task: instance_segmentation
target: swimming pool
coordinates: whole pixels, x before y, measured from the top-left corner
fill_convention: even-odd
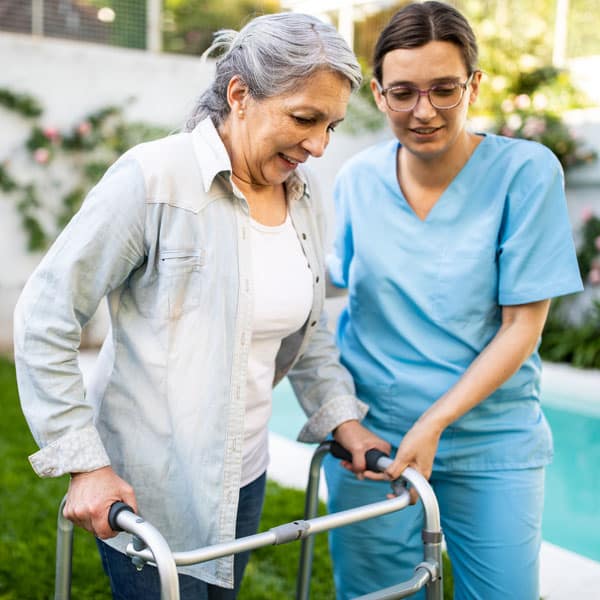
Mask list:
[[[553,431],[555,454],[553,463],[547,468],[545,508],[543,516],[543,540],[596,560],[600,560],[600,401],[575,397],[563,391],[559,393],[544,390],[543,397],[544,412]],[[275,389],[273,397],[273,413],[270,424],[271,430],[294,441],[305,419],[286,378]]]

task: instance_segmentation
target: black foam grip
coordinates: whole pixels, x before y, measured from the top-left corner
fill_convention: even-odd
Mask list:
[[[367,468],[372,471],[380,471],[377,465],[377,461],[382,457],[388,457],[388,455],[378,449],[373,448],[366,452],[365,456]],[[336,458],[350,462],[352,462],[352,454],[337,442],[334,441],[330,443],[330,453]]]
[[[388,455],[378,449],[374,448],[367,451],[365,455],[366,460],[367,468],[372,471],[381,471],[377,464],[379,459],[382,457],[388,458]]]
[[[330,453],[336,458],[350,462],[352,462],[352,457],[351,453],[337,442],[333,440],[330,444]]]
[[[122,531],[122,528],[118,526],[117,521],[117,517],[120,512],[124,510],[127,510],[131,512],[135,512],[132,507],[125,503],[120,501],[117,501],[111,505],[108,515],[108,519],[109,525],[113,531]]]

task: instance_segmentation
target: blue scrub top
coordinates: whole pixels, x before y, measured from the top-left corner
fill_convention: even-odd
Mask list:
[[[336,240],[328,263],[333,284],[349,288],[349,301],[339,320],[337,335],[342,360],[354,376],[359,396],[371,405],[365,424],[396,445],[419,416],[454,384],[501,327],[501,306],[528,303],[583,290],[565,202],[563,172],[555,156],[541,144],[486,134],[471,157],[423,221],[418,218],[402,194],[396,178],[397,140],[381,143],[355,156],[342,169],[335,184]],[[549,463],[552,453],[551,433],[539,406],[540,359],[537,350],[503,386],[444,431],[433,468],[444,470],[474,470],[536,467]]]

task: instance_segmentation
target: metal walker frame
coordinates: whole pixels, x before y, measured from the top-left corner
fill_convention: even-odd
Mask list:
[[[352,456],[335,442],[323,442],[315,451],[310,466],[305,505],[305,518],[277,526],[265,532],[185,552],[172,552],[161,533],[124,503],[117,502],[110,509],[109,522],[113,530],[129,532],[134,537],[125,550],[139,570],[147,563],[157,566],[160,580],[161,600],[180,600],[177,565],[190,565],[271,545],[277,545],[302,539],[300,559],[297,580],[296,600],[308,600],[314,547],[314,534],[397,511],[409,506],[410,496],[403,482],[408,482],[416,491],[424,507],[424,526],[423,530],[424,560],[415,567],[414,575],[408,580],[397,585],[361,596],[355,600],[393,600],[407,597],[426,587],[426,600],[443,600],[442,573],[442,538],[438,502],[427,480],[414,469],[408,467],[397,482],[393,482],[394,498],[323,516],[317,517],[319,479],[323,458],[328,453],[347,460]],[[70,600],[73,536],[73,524],[63,516],[64,498],[58,510],[55,592],[54,600]],[[366,454],[368,469],[382,471],[392,462],[390,458],[375,449]]]

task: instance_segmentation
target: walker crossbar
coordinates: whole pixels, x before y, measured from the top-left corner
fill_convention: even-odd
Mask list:
[[[173,552],[173,559],[177,565],[188,565],[200,563],[226,556],[271,545],[275,545],[297,540],[318,533],[364,520],[391,513],[404,508],[408,505],[410,500],[408,492],[404,492],[401,496],[356,508],[308,520],[300,520],[274,527],[268,531],[218,544],[185,552]],[[130,543],[126,550],[127,554],[133,557],[140,558],[151,564],[156,564],[150,550],[136,550]]]

